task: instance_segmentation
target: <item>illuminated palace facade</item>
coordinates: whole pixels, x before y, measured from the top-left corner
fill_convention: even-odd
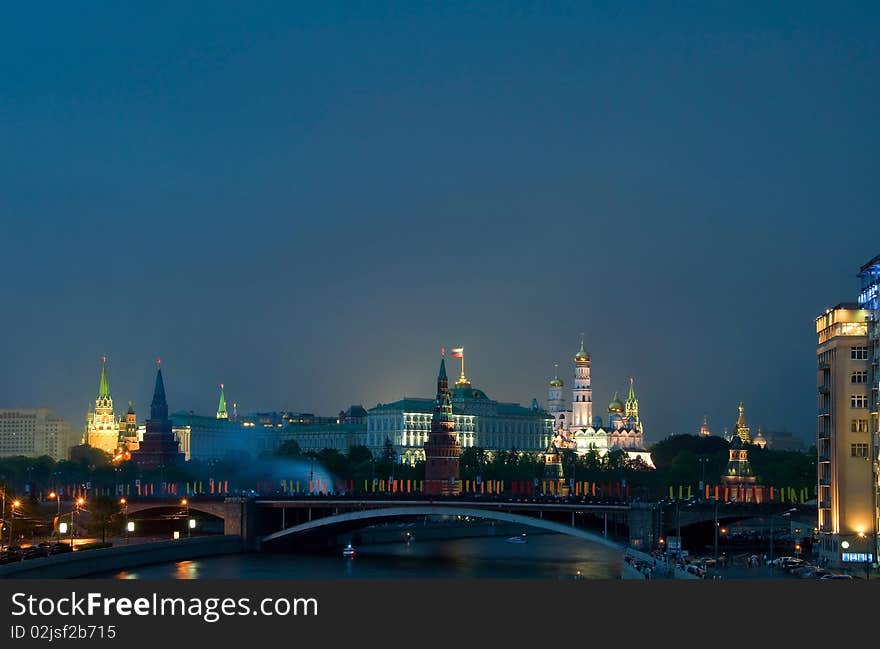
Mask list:
[[[634,380],[630,378],[629,391],[626,402],[621,402],[616,391],[608,407],[607,427],[599,416],[594,416],[591,383],[591,357],[584,347],[582,336],[580,346],[574,357],[574,379],[570,409],[563,394],[564,382],[557,375],[549,382],[548,397],[548,409],[555,431],[553,446],[575,450],[580,456],[595,450],[601,457],[613,450],[620,449],[632,460],[639,459],[650,467],[654,466],[650,453],[644,446],[644,426],[639,414],[639,403],[634,390]]]
[[[553,437],[553,417],[538,406],[536,399],[529,407],[515,403],[501,402],[490,398],[481,390],[475,387],[465,375],[462,362],[462,370],[458,379],[450,390],[454,427],[462,448],[479,447],[490,453],[502,450],[512,450],[528,452],[544,452]],[[368,410],[366,419],[365,444],[375,456],[381,455],[386,439],[391,442],[400,462],[412,464],[425,459],[424,444],[428,441],[431,430],[435,399],[425,398],[405,398],[391,403],[379,404]]]

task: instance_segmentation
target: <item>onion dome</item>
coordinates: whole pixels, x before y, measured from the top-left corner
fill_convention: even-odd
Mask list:
[[[618,392],[615,392],[613,397],[611,401],[608,406],[608,411],[611,413],[623,413],[624,409],[623,403],[620,401]]]
[[[555,388],[560,388],[564,387],[564,383],[558,376],[558,365],[559,364],[555,365],[556,370],[554,374],[554,378],[549,381],[549,386]]]
[[[581,362],[586,362],[590,360],[590,354],[584,350],[584,344],[583,333],[581,336],[580,347],[578,351],[574,356],[574,360],[576,363]]]

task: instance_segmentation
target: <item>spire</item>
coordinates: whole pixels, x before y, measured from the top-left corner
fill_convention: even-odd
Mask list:
[[[634,377],[630,377],[630,383],[628,396],[625,405],[625,415],[627,419],[632,418],[638,419],[638,400],[636,397],[634,390]]]
[[[438,374],[438,395],[441,391],[441,385],[443,390],[448,390],[448,379],[446,371],[445,362],[445,350],[442,350],[441,355],[441,362]]]
[[[220,383],[220,394],[218,407],[216,415],[216,419],[228,419],[226,403],[224,391],[224,384]]]
[[[166,399],[164,384],[161,368],[161,359],[157,363],[157,372],[153,396],[151,404],[151,420],[166,420],[168,415],[168,407]]]
[[[576,363],[586,362],[590,360],[589,354],[585,351],[584,344],[584,334],[582,331],[580,339],[580,346],[578,351],[574,357],[575,364]]]
[[[735,428],[735,435],[740,438],[743,442],[747,443],[751,441],[750,431],[744,416],[744,406],[741,401],[738,406],[738,416]]]
[[[107,357],[102,355],[102,366],[99,389],[98,395],[98,399],[109,399],[110,395],[109,382],[107,374],[106,363]]]

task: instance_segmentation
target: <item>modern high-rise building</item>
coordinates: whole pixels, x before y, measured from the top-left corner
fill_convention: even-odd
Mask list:
[[[8,408],[0,409],[0,457],[18,456],[36,457],[47,455],[57,461],[68,459],[70,447],[75,444],[69,423],[64,419],[55,415],[49,408]]]
[[[876,479],[874,475],[875,446],[870,429],[870,403],[871,389],[868,379],[871,364],[868,340],[868,322],[870,312],[857,303],[842,303],[827,310],[816,319],[817,347],[817,449],[819,554],[833,567],[870,561],[876,556],[876,544],[874,532],[876,528]]]

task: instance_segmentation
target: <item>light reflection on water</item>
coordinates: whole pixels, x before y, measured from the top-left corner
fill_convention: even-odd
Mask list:
[[[294,554],[259,554],[229,555],[147,566],[101,575],[122,579],[286,579],[479,578],[590,579],[619,579],[621,570],[621,552],[566,536],[541,534],[530,536],[527,544],[507,543],[505,539],[496,537],[369,545],[359,547],[356,559],[348,559],[338,555]]]

